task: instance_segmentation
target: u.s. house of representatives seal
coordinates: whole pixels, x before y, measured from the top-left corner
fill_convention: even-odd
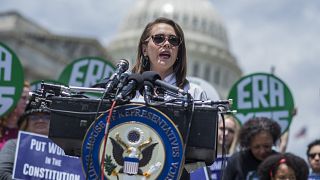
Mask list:
[[[147,107],[143,105],[130,105],[118,106],[113,112],[110,123],[109,133],[105,153],[103,156],[103,148],[104,134],[108,112],[93,123],[88,130],[83,142],[82,151],[82,156],[83,170],[89,179],[98,179],[101,177],[100,170],[102,157],[104,157],[104,166],[103,173],[105,178],[110,179],[178,179],[181,173],[183,162],[183,148],[181,135],[171,119],[160,111],[154,108]]]

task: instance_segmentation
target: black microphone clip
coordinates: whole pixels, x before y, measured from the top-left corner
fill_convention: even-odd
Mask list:
[[[148,81],[145,80],[143,84],[143,90],[142,95],[143,93],[144,100],[147,105],[151,103],[153,99],[154,91],[154,86],[152,82]]]

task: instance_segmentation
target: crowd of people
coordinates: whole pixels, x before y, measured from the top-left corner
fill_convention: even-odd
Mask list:
[[[236,180],[251,179],[257,178],[264,179],[297,179],[301,180],[308,179],[316,179],[320,177],[320,139],[309,144],[307,152],[307,156],[310,169],[304,159],[293,154],[278,152],[274,149],[281,137],[281,129],[279,125],[271,119],[263,117],[256,117],[248,120],[241,127],[237,120],[232,116],[226,116],[224,120],[220,118],[218,127],[217,148],[218,155],[222,160],[227,159],[226,166],[221,168],[212,179]],[[186,77],[187,65],[186,46],[183,31],[179,25],[172,20],[165,18],[157,18],[146,26],[139,40],[136,63],[131,71],[134,73],[142,73],[146,71],[155,71],[161,76],[162,80],[170,84],[181,88],[190,93],[194,99],[198,99],[202,100],[206,99],[206,92],[200,87],[188,82]],[[1,118],[0,125],[0,179],[11,179],[18,129],[40,134],[48,135],[49,129],[49,116],[50,112],[44,110],[34,109],[28,106],[26,108],[27,100],[23,94],[21,101],[13,112],[5,117]],[[189,173],[185,171],[182,174],[181,179],[190,179]],[[217,170],[215,163],[207,169]],[[222,157],[225,153],[227,158]],[[25,91],[28,92],[27,85]],[[25,109],[24,113],[21,109]]]

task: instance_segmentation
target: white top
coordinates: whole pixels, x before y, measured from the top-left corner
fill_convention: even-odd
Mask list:
[[[190,82],[186,84],[183,89],[189,93],[195,100],[207,100],[207,96],[204,90],[199,86],[193,83]],[[177,86],[176,81],[176,77],[175,73],[172,73],[164,78],[163,81],[164,81],[172,85]]]
[[[207,95],[205,92],[199,85],[192,83],[191,84],[190,82],[186,84],[183,89],[187,92],[192,96],[194,100],[208,100]],[[171,73],[171,74],[167,76],[162,80],[165,82],[171,85],[177,86],[176,82],[176,78],[175,73]],[[144,102],[144,99],[141,94],[140,94],[138,90],[134,99],[132,99],[132,101],[137,102]],[[165,101],[173,97],[170,96],[165,96]]]

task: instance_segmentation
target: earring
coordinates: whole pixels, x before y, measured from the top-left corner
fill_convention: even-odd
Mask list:
[[[148,56],[143,56],[142,59],[142,66],[143,70],[148,71],[150,70],[150,61]]]

